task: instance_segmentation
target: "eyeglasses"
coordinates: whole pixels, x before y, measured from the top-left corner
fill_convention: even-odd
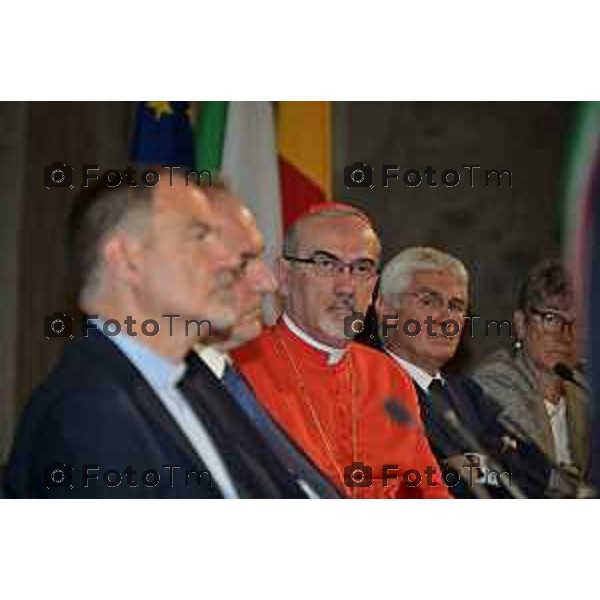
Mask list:
[[[400,296],[412,296],[416,298],[419,305],[424,308],[438,311],[444,308],[447,308],[448,312],[454,316],[461,318],[465,317],[467,313],[467,307],[465,302],[459,299],[453,298],[446,301],[444,297],[440,293],[432,291],[425,292],[409,292],[401,293]]]
[[[324,277],[332,277],[338,274],[342,274],[348,269],[350,275],[361,280],[367,280],[376,276],[379,272],[378,265],[372,259],[360,259],[350,262],[343,261],[336,256],[325,251],[318,251],[308,258],[297,257],[286,255],[283,256],[284,260],[297,263],[311,265],[314,269],[316,275]]]
[[[566,328],[571,333],[576,326],[576,321],[573,319],[568,319],[558,311],[547,309],[539,309],[534,307],[530,307],[529,312],[540,319],[544,332],[551,333],[562,333]]]

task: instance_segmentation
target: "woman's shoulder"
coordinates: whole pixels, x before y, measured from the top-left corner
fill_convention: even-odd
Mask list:
[[[485,390],[494,384],[515,387],[530,388],[532,383],[532,376],[524,360],[512,351],[504,348],[496,351],[481,360],[472,370],[470,374],[475,381]]]

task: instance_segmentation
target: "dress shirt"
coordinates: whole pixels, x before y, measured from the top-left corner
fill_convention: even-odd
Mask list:
[[[198,355],[206,364],[218,379],[222,380],[226,369],[228,365],[231,365],[231,359],[227,353],[219,351],[210,346],[196,345],[194,349]]]
[[[573,464],[572,456],[570,448],[569,431],[567,416],[567,410],[565,398],[561,396],[557,405],[544,399],[545,405],[549,418],[554,441],[557,461],[559,465],[569,465]]]
[[[402,358],[390,351],[386,350],[387,354],[393,358],[409,375],[413,380],[423,391],[428,392],[430,384],[434,379],[438,379],[444,381],[442,376],[439,371],[433,376],[420,367]]]
[[[156,394],[165,408],[186,436],[199,457],[200,457],[225,498],[237,498],[238,494],[231,477],[211,437],[177,386],[185,372],[186,366],[183,360],[176,363],[155,353],[150,347],[121,331],[118,335],[106,335],[109,339],[122,351],[138,370]],[[95,323],[98,329],[103,332],[104,320],[98,319]]]

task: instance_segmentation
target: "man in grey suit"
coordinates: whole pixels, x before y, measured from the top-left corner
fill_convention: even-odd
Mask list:
[[[554,371],[555,365],[561,363],[570,369],[577,369],[577,322],[572,282],[563,265],[557,261],[546,261],[534,267],[522,286],[518,306],[513,318],[517,334],[517,340],[512,351],[503,348],[484,360],[475,370],[473,376],[483,389],[502,406],[505,421],[511,424],[518,436],[532,442],[540,449],[555,468],[546,495],[553,497],[577,497],[584,491],[588,464],[588,408],[585,393],[573,383],[561,379]]]

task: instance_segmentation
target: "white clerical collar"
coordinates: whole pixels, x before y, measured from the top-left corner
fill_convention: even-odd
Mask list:
[[[198,344],[193,347],[198,355],[205,363],[218,379],[222,380],[226,367],[231,363],[231,359],[228,354],[220,351],[210,346],[205,346]]]
[[[411,377],[415,382],[423,391],[427,391],[432,381],[436,379],[443,381],[443,377],[439,371],[433,376],[420,367],[400,357],[386,348],[386,352],[405,370],[406,370]]]
[[[285,313],[283,313],[282,318],[283,323],[287,326],[289,330],[307,344],[316,349],[327,354],[328,355],[327,364],[332,365],[338,364],[345,354],[347,348],[336,348],[322,343],[315,339],[302,329]]]

